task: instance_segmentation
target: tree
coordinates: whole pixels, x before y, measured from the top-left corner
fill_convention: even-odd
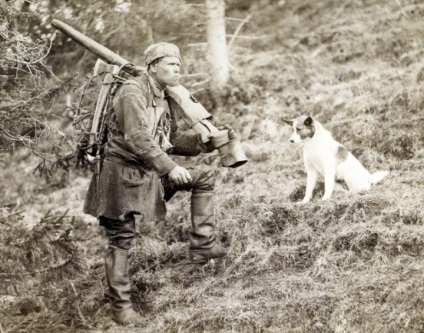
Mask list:
[[[26,147],[28,151],[40,157],[41,161],[38,170],[42,173],[50,173],[49,169],[55,168],[60,166],[66,168],[69,164],[64,158],[68,153],[71,138],[65,135],[60,129],[60,112],[65,110],[57,102],[61,95],[73,87],[72,80],[59,80],[47,64],[46,59],[51,48],[52,38],[42,38],[33,34],[30,27],[40,21],[40,16],[30,8],[29,2],[12,2],[0,0],[0,153],[13,151],[19,147]]]
[[[225,23],[225,4],[224,0],[206,0],[207,18],[207,30],[208,52],[208,60],[211,66],[211,90],[214,95],[217,96],[222,92],[229,79],[229,65],[227,51],[227,47]]]

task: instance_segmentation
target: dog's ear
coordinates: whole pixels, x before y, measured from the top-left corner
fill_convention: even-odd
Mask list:
[[[291,126],[293,125],[293,121],[291,120],[289,120],[283,119],[284,122]]]
[[[304,122],[305,126],[311,126],[313,124],[313,120],[310,116],[306,118]]]

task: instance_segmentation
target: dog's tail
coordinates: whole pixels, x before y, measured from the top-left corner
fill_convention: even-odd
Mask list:
[[[371,174],[371,180],[370,180],[372,185],[373,185],[379,182],[385,177],[389,174],[389,171],[378,171]]]

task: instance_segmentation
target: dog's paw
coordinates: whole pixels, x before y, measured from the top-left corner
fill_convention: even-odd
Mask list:
[[[322,201],[325,201],[330,199],[331,197],[332,196],[325,195],[322,197]]]
[[[297,205],[302,205],[307,203],[311,200],[309,199],[304,199],[301,201],[296,202]]]

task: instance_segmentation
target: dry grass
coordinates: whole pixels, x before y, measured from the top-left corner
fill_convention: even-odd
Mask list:
[[[144,326],[125,329],[129,332],[353,332],[424,332],[423,270],[424,216],[421,207],[424,197],[424,183],[422,179],[423,137],[424,132],[422,110],[424,103],[421,59],[423,54],[421,24],[424,7],[411,1],[349,1],[344,3],[328,0],[316,4],[303,0],[262,6],[245,27],[247,33],[257,33],[269,37],[234,45],[230,60],[237,70],[227,94],[227,107],[231,114],[217,113],[217,118],[238,128],[250,163],[236,170],[218,169],[216,208],[219,238],[229,249],[228,257],[220,261],[210,261],[206,266],[192,266],[187,259],[188,196],[180,193],[171,203],[168,221],[141,225],[132,267],[134,303],[143,312]],[[6,288],[0,298],[1,328],[4,332],[61,331],[120,332],[121,328],[110,321],[103,295],[105,284],[101,262],[103,237],[80,239],[78,257],[86,257],[73,272],[87,264],[90,268],[67,284],[58,276],[49,283],[49,290],[63,288],[60,293],[46,295],[42,293],[43,274],[19,281],[36,283],[29,293]],[[320,202],[322,186],[317,189],[312,202],[305,205],[295,204],[303,195],[306,178],[299,149],[287,142],[290,130],[279,122],[281,117],[294,117],[302,114],[313,114],[372,171],[390,169],[391,175],[367,193],[350,195],[337,191],[329,202]],[[44,210],[57,204],[71,207],[68,215],[80,217],[82,194],[87,184],[85,174],[71,174],[66,189],[53,189],[33,184],[26,188],[21,184],[31,177],[24,174],[9,188],[4,188],[18,208],[31,206],[31,214],[39,221]],[[35,267],[26,268],[11,254],[19,245],[13,243],[10,248],[0,247],[2,256],[10,256],[14,260],[0,264],[1,274],[24,273]],[[34,246],[34,253],[43,253],[47,246],[41,238]],[[219,165],[218,157],[198,158],[214,167]],[[2,225],[8,224],[10,211],[1,216]],[[11,163],[5,172],[24,169]],[[97,234],[97,227],[93,224],[88,235]],[[12,193],[20,183],[19,196]],[[55,257],[47,252],[46,261]]]

